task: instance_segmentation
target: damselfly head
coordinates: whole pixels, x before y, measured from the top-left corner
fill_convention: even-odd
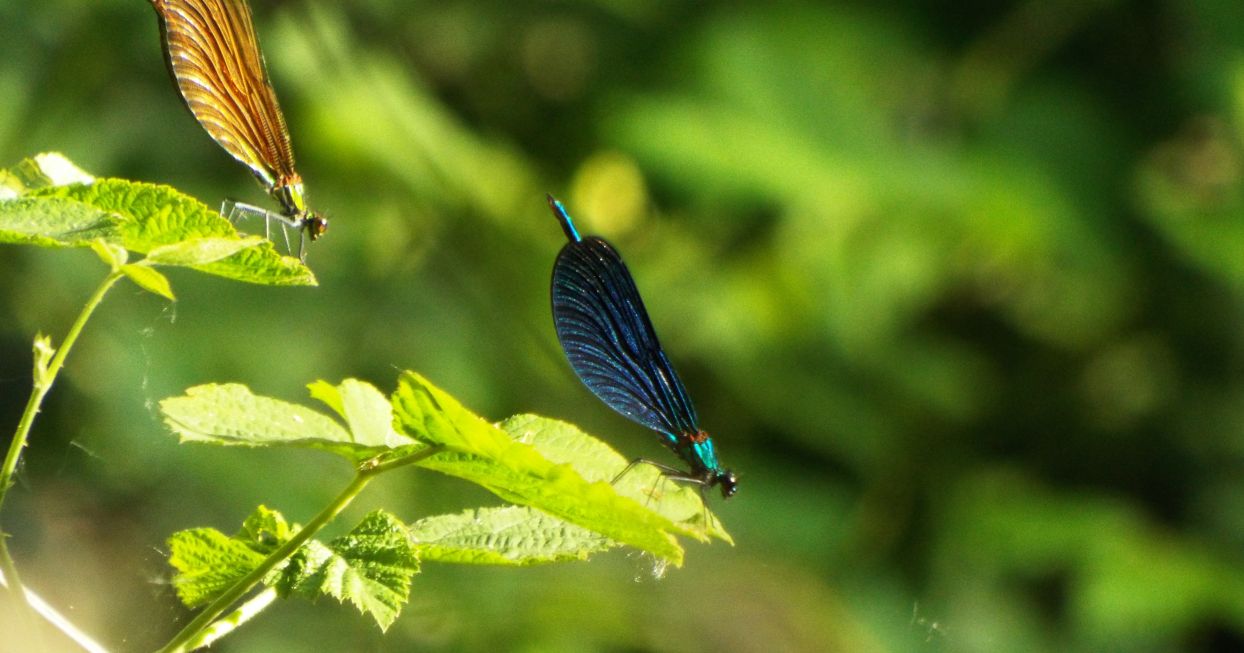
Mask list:
[[[720,486],[723,499],[728,499],[735,494],[737,487],[737,478],[734,472],[727,470],[718,471],[710,480],[708,484]]]
[[[327,231],[328,227],[328,220],[320,214],[315,212],[308,212],[303,220],[303,227],[311,240],[313,241],[317,239]]]

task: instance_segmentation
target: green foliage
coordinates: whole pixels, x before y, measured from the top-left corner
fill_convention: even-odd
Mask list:
[[[523,429],[518,438],[472,414],[451,397],[411,371],[403,374],[393,397],[397,427],[413,437],[449,449],[424,461],[420,465],[475,482],[508,501],[537,508],[558,517],[600,533],[616,541],[642,548],[680,566],[683,552],[671,532],[684,532],[705,538],[701,532],[680,528],[667,518],[623,497],[605,481],[586,482],[578,465],[587,464],[589,469],[609,463],[602,448],[584,456],[581,437],[574,437],[549,419],[533,427],[533,420],[522,421]],[[541,432],[547,424],[558,430],[545,446],[558,451],[565,463],[557,463],[523,439]],[[624,464],[615,466],[614,475],[622,470]]]
[[[228,221],[202,203],[169,187],[117,179],[93,179],[58,154],[44,154],[21,162],[0,175],[0,186],[6,193],[0,197],[0,243],[27,244],[45,247],[83,247],[101,241],[147,256],[140,265],[186,267],[234,280],[267,285],[315,285],[315,276],[299,260],[279,254],[271,242],[257,236],[241,236]],[[122,272],[146,290],[173,299],[167,281],[149,269],[126,268]]]
[[[210,384],[189,388],[184,396],[168,398],[160,402],[161,411],[167,426],[185,442],[198,442],[222,445],[257,447],[262,446],[297,446],[327,451],[343,456],[356,463],[387,453],[406,452],[423,448],[408,437],[373,443],[366,431],[356,432],[344,427],[330,416],[303,406],[253,394],[247,387],[239,384]],[[351,380],[342,385],[352,385],[356,382]],[[317,393],[323,392],[316,383]]]
[[[411,371],[403,374],[391,405],[376,388],[350,378],[335,386],[319,380],[309,386],[312,396],[328,405],[346,422],[345,426],[330,416],[299,405],[257,395],[239,384],[197,386],[159,403],[166,425],[184,441],[233,446],[296,446],[333,452],[356,464],[375,464],[418,453],[428,445],[444,446],[447,450],[421,461],[419,465],[478,483],[508,501],[537,508],[550,514],[679,563],[683,552],[670,533],[675,532],[703,538],[704,506],[693,491],[671,485],[656,497],[643,495],[646,490],[666,485],[642,470],[627,476],[617,490],[607,482],[625,467],[625,460],[609,447],[569,425],[528,415],[511,418],[498,428],[463,408],[456,400]],[[715,522],[708,534],[729,540]],[[651,506],[618,495],[621,490]]]
[[[311,396],[327,405],[344,423],[315,410],[258,395],[239,384],[197,386],[159,403],[166,424],[183,442],[252,447],[296,446],[329,451],[357,466],[361,478],[407,461],[479,484],[516,505],[422,519],[409,527],[387,513],[373,512],[349,534],[324,545],[312,540],[298,546],[292,557],[264,580],[284,595],[331,596],[373,616],[383,630],[394,621],[407,599],[411,578],[419,569],[419,560],[473,564],[522,565],[581,559],[624,543],[680,565],[684,553],[673,534],[730,539],[715,521],[707,532],[695,522],[709,517],[695,495],[682,488],[643,498],[646,505],[622,495],[606,481],[625,467],[625,460],[612,449],[572,426],[531,415],[516,416],[495,427],[464,408],[458,401],[413,372],[404,372],[390,401],[372,385],[350,378],[335,386],[320,380],[308,386]],[[174,535],[170,542],[179,596],[191,607],[214,599],[258,569],[274,548],[294,541],[290,528],[278,514],[260,508],[232,539],[213,529],[192,529]],[[647,482],[658,487],[660,479],[645,478],[623,487],[633,496],[640,497]]]
[[[260,506],[246,521],[242,529],[232,537],[212,528],[197,528],[180,531],[168,538],[169,564],[178,571],[172,583],[182,602],[189,607],[197,607],[207,603],[256,568],[275,547],[289,537],[288,528],[280,514]],[[254,524],[261,520],[269,521],[269,526],[257,529]]]
[[[355,444],[369,449],[365,451],[393,448],[411,444],[416,441],[393,430],[393,409],[387,398],[374,386],[355,379],[346,379],[341,384],[334,386],[322,380],[308,385],[311,395],[333,409],[349,428],[350,437]]]
[[[585,528],[568,523],[527,507],[506,506],[471,510],[455,515],[443,515],[422,519],[410,525],[410,535],[422,560],[438,562],[495,565],[526,565],[587,558],[591,554],[614,548],[616,543]]]
[[[387,378],[391,369],[418,368],[490,420],[526,410],[579,423],[623,453],[675,462],[648,433],[613,415],[576,381],[558,350],[547,303],[549,266],[564,240],[540,200],[548,190],[574,205],[582,229],[608,237],[624,254],[662,339],[723,459],[744,481],[730,502],[710,498],[741,546],[688,546],[686,567],[658,582],[633,583],[640,561],[619,551],[583,565],[510,571],[442,569],[385,637],[361,641],[352,611],[317,611],[307,629],[270,617],[249,622],[232,645],[246,650],[708,650],[1196,653],[1237,648],[1244,636],[1237,573],[1244,563],[1244,75],[1244,4],[1234,0],[977,3],[949,13],[945,2],[658,2],[653,0],[461,3],[397,0],[283,3],[249,2],[314,207],[327,213],[333,229],[309,250],[322,287],[295,293],[171,272],[182,306],[168,309],[115,292],[88,361],[69,361],[74,393],[44,406],[47,429],[8,504],[23,515],[23,495],[55,486],[57,515],[106,526],[77,544],[97,573],[49,575],[64,564],[64,550],[13,531],[37,586],[73,600],[88,629],[136,650],[158,647],[149,617],[168,608],[128,556],[167,536],[167,511],[227,514],[242,500],[265,501],[304,521],[332,489],[333,474],[306,474],[307,455],[162,447],[147,403],[209,381],[243,381],[263,395],[317,378]],[[263,204],[262,190],[188,118],[165,74],[149,6],[131,1],[0,3],[0,162],[54,145],[107,175],[193,187],[210,207],[226,196]],[[1,251],[0,359],[22,374],[32,333],[63,333],[46,321],[102,267],[92,254]],[[482,504],[477,486],[412,470],[368,496],[413,523]],[[679,523],[645,492],[668,496],[670,483],[629,485],[643,465],[619,481],[617,491]],[[116,506],[133,505],[136,488],[149,498],[117,524]],[[9,413],[21,411],[22,392],[7,392]],[[589,484],[610,475],[579,468]]]
[[[82,245],[114,234],[120,220],[107,212],[77,201],[61,198],[19,198],[0,202],[0,242],[16,244],[30,244],[43,247],[73,247]]]
[[[732,539],[705,504],[698,488],[672,481],[652,465],[636,465],[619,477],[631,462],[602,441],[587,435],[575,425],[530,414],[520,414],[502,421],[498,426],[516,441],[529,445],[552,462],[571,465],[587,482],[607,482],[619,493],[659,513],[677,526],[680,533],[701,539],[707,535],[732,543]]]
[[[0,201],[13,199],[29,191],[55,186],[61,186],[75,184],[90,184],[96,181],[94,177],[79,168],[59,153],[41,153],[22,161],[8,169],[0,170]]]
[[[371,615],[384,630],[397,617],[408,596],[411,578],[419,571],[419,561],[404,525],[391,516],[377,510],[366,516],[352,531],[326,544],[312,540],[301,548],[281,567],[263,580],[284,595],[296,595],[311,599],[327,596],[355,605],[361,612]],[[229,536],[209,527],[180,531],[169,538],[170,562],[178,572],[172,581],[180,599],[190,608],[205,604],[258,568],[267,556],[291,538],[298,527],[289,525],[281,514],[261,506],[247,518],[238,534]]]
[[[330,596],[344,603],[349,602],[361,612],[372,616],[382,630],[387,629],[398,616],[408,597],[412,577],[419,571],[419,558],[403,524],[380,510],[369,514],[349,533],[324,545],[313,540],[297,552],[271,582],[281,593],[298,595],[314,599],[320,596]]]

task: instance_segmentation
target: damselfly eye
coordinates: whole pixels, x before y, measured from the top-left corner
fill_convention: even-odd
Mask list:
[[[317,214],[310,214],[307,218],[305,227],[311,240],[315,240],[325,233],[328,228],[328,220]]]

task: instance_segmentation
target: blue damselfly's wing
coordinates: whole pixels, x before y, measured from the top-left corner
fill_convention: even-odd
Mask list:
[[[634,421],[664,434],[672,441],[677,435],[698,432],[698,418],[682,383],[662,349],[631,275],[616,250],[603,239],[588,237],[567,243],[558,255],[552,278],[552,301],[556,332],[574,371],[591,391],[614,410]]]

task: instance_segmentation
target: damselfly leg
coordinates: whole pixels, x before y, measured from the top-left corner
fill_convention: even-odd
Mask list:
[[[709,527],[709,515],[706,492],[709,485],[704,478],[692,475],[683,470],[648,459],[637,458],[630,461],[625,468],[615,475],[610,484],[616,486],[621,479],[641,464],[647,464],[657,469],[660,473],[648,493],[644,504],[647,508],[657,495],[657,486],[663,481],[668,481],[692,484],[698,486],[702,505],[703,528],[707,531]]]
[[[299,259],[305,261],[305,230],[301,221],[261,207],[229,199],[225,199],[221,207],[220,214],[236,226],[248,218],[262,218],[264,223],[264,235],[266,239],[271,240],[271,225],[275,221],[280,227],[286,250],[287,254],[293,254],[292,245],[288,233],[289,229],[297,230],[300,235]]]

